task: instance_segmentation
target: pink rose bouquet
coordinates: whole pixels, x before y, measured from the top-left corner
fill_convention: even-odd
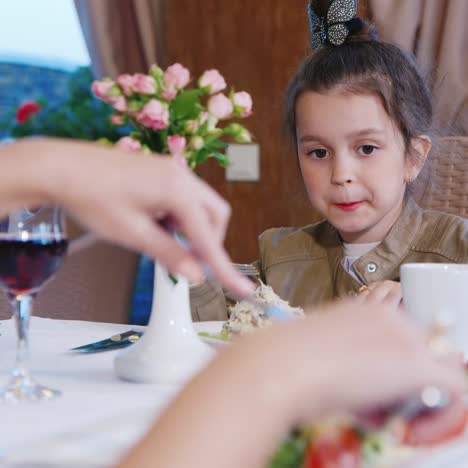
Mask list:
[[[132,132],[116,143],[121,149],[134,152],[155,152],[170,155],[183,165],[187,165],[192,169],[210,158],[214,158],[223,166],[230,164],[224,152],[228,139],[238,143],[247,143],[251,141],[251,135],[247,129],[238,122],[227,122],[233,119],[242,119],[252,114],[252,99],[246,91],[236,92],[232,89],[226,94],[227,83],[218,70],[207,70],[196,80],[192,79],[189,70],[179,63],[175,63],[164,71],[157,65],[151,66],[148,74],[123,74],[115,79],[107,78],[93,82],[92,89],[96,97],[110,105],[115,111],[111,118],[111,123],[116,126],[130,125]]]

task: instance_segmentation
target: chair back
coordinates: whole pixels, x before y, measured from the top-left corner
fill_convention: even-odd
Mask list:
[[[429,167],[423,171],[415,189],[415,197],[421,207],[449,213],[468,218],[468,137],[447,137],[441,139],[438,151],[430,154],[428,164]]]

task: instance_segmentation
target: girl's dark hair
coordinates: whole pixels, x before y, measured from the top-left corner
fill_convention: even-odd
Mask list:
[[[286,127],[295,143],[296,137],[296,121],[295,110],[297,98],[305,91],[325,92],[337,88],[351,94],[365,94],[374,93],[380,97],[387,113],[397,125],[403,137],[407,155],[414,156],[411,150],[410,140],[423,134],[430,134],[433,116],[431,93],[412,56],[394,45],[377,41],[374,30],[365,22],[359,21],[359,26],[352,28],[345,43],[341,46],[325,45],[307,57],[290,83],[286,97],[285,116]]]

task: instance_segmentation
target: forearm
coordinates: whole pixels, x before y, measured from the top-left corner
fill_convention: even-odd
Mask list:
[[[202,468],[264,468],[281,439],[298,419],[295,409],[302,387],[297,378],[290,379],[291,372],[297,375],[289,355],[282,359],[282,355],[275,351],[275,344],[282,333],[256,334],[231,347],[215,360],[209,367],[190,383],[160,418],[144,440],[128,455],[119,468],[141,467]],[[307,394],[309,416],[313,419],[321,414],[319,385],[313,385],[314,390]],[[310,373],[307,379],[311,380]]]
[[[85,152],[90,145],[89,143],[51,138],[38,138],[23,139],[0,147],[0,159],[2,166],[2,170],[0,174],[0,213],[5,214],[14,209],[48,203],[58,203],[63,201],[66,197],[67,192],[73,187],[73,173],[81,167],[75,163],[84,157],[81,153]]]

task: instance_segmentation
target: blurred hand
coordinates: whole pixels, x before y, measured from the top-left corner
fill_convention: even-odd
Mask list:
[[[42,163],[35,171],[44,173],[43,189],[51,201],[63,204],[80,222],[104,239],[138,251],[158,260],[172,272],[184,275],[191,281],[197,281],[203,276],[202,265],[206,263],[222,286],[243,297],[252,292],[252,284],[233,269],[223,246],[226,230],[230,216],[230,206],[216,192],[185,168],[178,165],[170,158],[128,153],[94,144],[56,140],[38,139],[16,146],[31,154]],[[160,222],[169,222],[185,236],[190,245],[190,249],[183,248]]]
[[[294,423],[306,423],[319,411],[324,414],[330,411],[364,411],[387,406],[418,395],[428,385],[436,386],[450,393],[455,401],[461,398],[464,388],[464,372],[458,360],[442,360],[431,353],[424,334],[401,314],[395,313],[398,305],[381,303],[377,311],[374,303],[363,303],[359,300],[349,300],[316,309],[309,318],[289,323],[270,331],[259,333],[249,339],[249,355],[265,354],[263,362],[271,362],[275,378],[287,384]]]

